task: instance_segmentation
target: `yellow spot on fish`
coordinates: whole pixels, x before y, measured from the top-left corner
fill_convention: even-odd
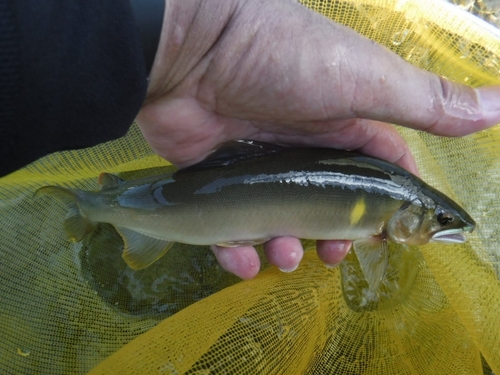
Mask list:
[[[24,352],[21,348],[17,348],[17,354],[23,357],[28,357],[30,355],[30,351],[28,351]]]
[[[363,197],[361,197],[356,203],[351,213],[350,217],[350,221],[351,225],[354,225],[358,223],[363,216],[365,212],[366,208],[366,205]]]

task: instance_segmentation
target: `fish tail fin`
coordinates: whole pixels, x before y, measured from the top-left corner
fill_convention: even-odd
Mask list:
[[[61,187],[55,186],[48,186],[40,188],[36,191],[34,197],[37,198],[47,195],[53,197],[66,206],[67,210],[67,214],[63,224],[64,230],[71,241],[78,242],[82,240],[92,229],[93,225],[82,213],[79,206],[79,198],[75,191]]]

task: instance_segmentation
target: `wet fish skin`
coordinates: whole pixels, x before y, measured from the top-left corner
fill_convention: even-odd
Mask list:
[[[475,225],[471,217],[456,203],[401,167],[379,159],[352,152],[321,148],[289,148],[250,141],[235,141],[225,145],[199,164],[177,171],[172,174],[125,182],[114,175],[103,174],[101,180],[103,187],[98,193],[52,187],[41,188],[36,195],[51,195],[69,206],[64,228],[69,236],[78,242],[90,231],[93,223],[104,222],[113,224],[125,240],[124,258],[132,268],[139,269],[146,267],[168,251],[168,243],[179,242],[197,245],[219,244],[229,246],[258,243],[274,237],[285,236],[313,239],[336,239],[353,240],[360,257],[368,251],[384,252],[387,240],[399,243],[420,245],[435,239],[444,242],[453,237],[455,241],[463,241],[463,232],[472,231]]]

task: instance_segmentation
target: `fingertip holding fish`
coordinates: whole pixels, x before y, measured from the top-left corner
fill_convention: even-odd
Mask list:
[[[286,237],[281,237],[275,238],[267,242],[264,247],[265,254],[270,263],[274,265],[284,272],[292,272],[297,268],[303,256],[304,251],[301,243],[298,238],[285,236]]]
[[[317,241],[317,252],[318,256],[324,263],[328,268],[333,268],[339,265],[343,260],[351,249],[352,241],[342,240],[338,240],[334,241],[330,240],[331,241]]]
[[[211,248],[217,260],[223,269],[245,280],[251,279],[257,275],[260,270],[260,259],[255,249],[251,246],[226,248],[213,245]]]

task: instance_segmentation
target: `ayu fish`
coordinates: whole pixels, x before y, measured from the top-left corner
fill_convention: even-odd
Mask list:
[[[137,180],[125,181],[114,175],[103,173],[99,179],[101,191],[93,192],[50,186],[39,189],[35,196],[50,195],[64,203],[69,210],[63,226],[72,241],[81,241],[96,222],[112,223],[124,240],[123,258],[132,269],[143,269],[165,254],[173,242],[197,245],[216,245],[228,247],[258,244],[278,236],[292,236],[305,239],[340,240],[351,240],[364,274],[372,289],[376,288],[384,274],[388,256],[387,241],[409,245],[421,245],[429,242],[452,243],[465,243],[464,232],[471,232],[475,226],[473,219],[455,202],[411,173],[392,163],[353,152],[322,148],[290,148],[252,141],[232,141],[222,146],[202,162],[167,175],[159,175]]]

